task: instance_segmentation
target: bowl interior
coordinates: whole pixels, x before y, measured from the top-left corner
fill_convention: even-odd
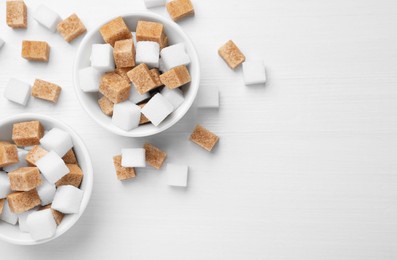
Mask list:
[[[90,66],[90,57],[92,44],[99,43],[104,43],[103,39],[98,30],[105,22],[100,25],[87,34],[80,46],[76,59],[74,71],[74,84],[77,95],[82,105],[92,118],[105,128],[119,135],[135,137],[148,136],[161,132],[170,127],[182,118],[188,110],[196,97],[199,85],[199,63],[196,51],[190,39],[177,24],[165,18],[155,14],[147,12],[138,12],[122,16],[127,25],[131,31],[135,31],[136,25],[139,20],[159,22],[164,25],[165,32],[168,37],[170,45],[183,42],[186,46],[186,50],[191,59],[191,63],[188,68],[191,75],[192,81],[181,88],[184,93],[185,101],[179,108],[170,115],[157,127],[151,124],[146,124],[132,130],[128,131],[123,130],[113,125],[111,121],[111,117],[106,116],[100,109],[98,103],[99,93],[86,93],[81,90],[80,85],[78,72],[79,70]]]
[[[58,227],[55,236],[46,240],[36,241],[32,239],[29,233],[24,233],[20,231],[18,225],[13,226],[3,221],[0,221],[0,239],[16,244],[29,245],[47,242],[58,237],[67,231],[79,218],[83,213],[88,203],[91,194],[93,182],[93,173],[92,166],[88,151],[79,136],[68,126],[52,118],[40,115],[22,114],[0,121],[0,135],[2,141],[11,141],[12,127],[14,123],[32,120],[39,120],[47,131],[55,126],[71,134],[74,146],[74,150],[80,166],[84,174],[84,175],[80,189],[84,190],[84,194],[79,213],[75,214],[66,215]]]

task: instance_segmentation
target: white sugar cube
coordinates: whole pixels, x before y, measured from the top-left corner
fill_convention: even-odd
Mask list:
[[[159,71],[162,72],[166,72],[167,70],[164,63],[160,57],[159,62]]]
[[[135,48],[137,45],[136,36],[136,32],[131,32],[133,41],[134,43]]]
[[[71,185],[70,185],[59,186],[56,192],[55,197],[52,204],[52,208],[65,214],[79,213],[81,203],[84,193],[85,192]]]
[[[111,45],[109,44],[94,44],[92,45],[91,56],[91,66],[96,69],[103,72],[115,70],[115,65],[113,55],[113,49]]]
[[[56,186],[55,185],[50,183],[46,180],[42,180],[42,184],[41,185],[37,187],[37,192],[40,198],[42,207],[43,206],[45,206],[49,204],[53,201],[55,194],[56,190]]]
[[[171,186],[187,187],[188,171],[188,167],[187,165],[167,164],[167,168],[166,170],[168,178],[168,185]]]
[[[139,126],[141,111],[140,107],[136,105],[129,101],[125,101],[114,105],[112,120],[112,123],[116,126],[126,131],[132,130],[133,129]]]
[[[245,85],[249,85],[262,84],[266,83],[266,78],[267,80],[266,74],[266,70],[263,61],[245,61],[247,62],[243,62],[243,72]]]
[[[7,84],[6,87],[4,97],[11,101],[19,104],[25,106],[27,103],[31,94],[31,87],[29,84],[19,80],[12,78],[11,78]]]
[[[30,214],[38,210],[36,209],[38,208],[34,208],[34,209],[24,212],[18,215],[18,221],[19,229],[23,232],[29,232],[29,228],[27,223],[27,219]]]
[[[184,43],[179,43],[167,47],[162,49],[161,52],[161,59],[164,65],[164,67],[167,71],[175,67],[183,65],[189,65],[191,61],[189,56],[186,52]]]
[[[63,157],[73,146],[73,142],[71,137],[69,133],[58,128],[53,128],[45,134],[43,138],[40,139],[40,143],[43,147],[44,149],[48,151],[52,151],[56,152],[59,156]]]
[[[131,149],[122,149],[122,155],[121,166],[124,167],[146,167],[145,153],[145,149],[141,148],[133,148]]]
[[[44,156],[36,162],[36,165],[39,169],[46,179],[48,181],[53,184],[55,183],[65,175],[69,173],[69,169],[59,155],[53,151],[50,151]]]
[[[1,37],[0,40],[0,49],[4,46],[5,42]]]
[[[0,219],[10,224],[15,225],[17,223],[18,219],[18,215],[12,212],[11,211],[8,204],[8,203],[7,199],[4,203],[3,210],[0,216]]]
[[[219,108],[219,89],[216,87],[205,88],[201,87],[198,94],[197,99],[197,104],[199,108]]]
[[[61,17],[55,12],[47,7],[43,5],[41,5],[34,11],[33,15],[34,19],[40,24],[52,32],[55,32],[58,24],[61,20]]]
[[[101,72],[97,70],[92,67],[86,67],[88,68],[81,69],[79,72],[79,84],[82,91],[87,92],[98,92],[99,90],[100,81],[101,77]]]
[[[19,161],[16,163],[3,167],[3,170],[7,172],[9,172],[19,169],[17,168],[26,167],[28,166],[26,159],[25,161],[26,156],[28,153],[29,152],[23,149],[18,148],[18,155]]]
[[[3,171],[0,171],[0,199],[6,198],[7,195],[11,193],[10,184],[10,182],[7,173]]]
[[[53,237],[56,232],[57,226],[56,222],[53,216],[51,209],[44,209],[46,210],[41,210],[33,212],[27,216],[27,224],[29,232],[31,236],[34,240],[40,240],[47,239]]]
[[[138,64],[145,63],[147,66],[152,67],[159,67],[159,57],[160,47],[158,43],[157,42],[145,41],[138,41],[136,47],[136,63]]]
[[[155,7],[164,6],[166,4],[166,0],[144,0],[145,5],[147,8],[151,8]]]
[[[129,99],[132,103],[136,104],[149,98],[150,96],[150,94],[148,92],[141,95],[136,89],[134,86],[132,86],[130,92]]]
[[[173,106],[174,107],[174,111],[184,102],[184,98],[183,93],[179,88],[175,89],[170,89],[166,87],[165,86],[161,92],[161,93]]]
[[[174,106],[164,97],[159,93],[156,94],[156,95],[152,97],[146,105],[142,108],[141,112],[151,121],[153,125],[158,126],[169,114],[173,112],[174,108]]]

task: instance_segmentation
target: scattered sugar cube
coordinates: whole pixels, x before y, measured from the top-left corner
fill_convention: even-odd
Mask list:
[[[187,186],[188,172],[188,167],[187,165],[167,164],[167,170],[166,168],[168,179],[168,185],[171,186],[185,187]]]
[[[126,131],[132,130],[133,129],[139,126],[140,115],[141,111],[139,106],[136,105],[129,101],[124,101],[124,102],[116,104],[114,106],[113,114],[112,119],[112,123],[116,126]]]
[[[27,7],[23,0],[7,0],[6,3],[6,21],[8,26],[14,28],[27,28]]]
[[[194,9],[192,4],[190,0],[173,0],[169,2],[166,5],[167,10],[171,18],[175,21],[181,20],[183,18],[194,15]]]
[[[161,94],[173,105],[174,109],[174,111],[184,102],[184,98],[183,93],[180,89],[176,88],[177,89],[170,89],[166,87],[161,91]]]
[[[137,90],[135,87],[132,87],[130,92],[129,99],[132,103],[136,104],[141,102],[151,97],[149,93],[145,93],[141,95]]]
[[[61,93],[61,87],[57,85],[43,80],[37,79],[36,79],[32,88],[32,95],[33,97],[41,99],[55,103],[57,102]]]
[[[52,32],[55,32],[58,24],[61,20],[61,17],[55,12],[47,7],[43,5],[40,5],[35,11],[33,14],[34,19],[40,24]]]
[[[145,156],[145,149],[141,148],[135,148],[133,149],[122,149],[122,157],[121,166],[124,167],[146,167]]]
[[[112,116],[113,114],[114,107],[114,103],[110,101],[107,97],[103,96],[98,101],[98,103],[102,112],[106,115],[108,116]]]
[[[141,113],[139,125],[141,125],[145,124],[150,123],[150,121],[145,115]],[[141,109],[142,111],[142,108],[148,103],[143,103],[138,105]]]
[[[5,42],[1,37],[0,40],[0,49],[4,46]]]
[[[27,233],[29,232],[29,228],[27,224],[27,219],[29,215],[37,210],[35,207],[34,209],[27,211],[18,215],[18,221],[19,229],[23,232]]]
[[[156,85],[156,87],[159,87],[163,85],[160,79],[160,73],[158,69],[156,68],[154,68],[150,70],[150,73]]]
[[[28,163],[29,165],[36,166],[36,162],[48,153],[48,151],[47,151],[40,146],[39,145],[35,145],[28,153],[25,159]]]
[[[64,185],[71,185],[77,187],[75,188],[79,188],[83,178],[83,173],[80,167],[76,164],[67,164],[66,166],[68,167],[69,171],[69,173],[64,176],[59,180],[56,182],[56,186],[58,187]]]
[[[41,175],[37,167],[22,167],[8,173],[9,181],[10,179],[11,190],[16,191],[28,191],[37,187],[42,183]]]
[[[25,106],[27,103],[31,94],[31,88],[30,84],[23,82],[13,78],[11,78],[7,83],[4,96],[9,100],[11,101],[19,104]]]
[[[63,161],[67,164],[77,164],[77,159],[73,149],[70,149],[62,158]]]
[[[33,61],[49,62],[50,47],[47,42],[41,41],[26,41],[25,39],[22,43],[22,57],[28,60]]]
[[[169,114],[173,112],[174,108],[172,104],[164,97],[159,93],[156,94],[156,95],[151,98],[147,104],[143,107],[141,112],[151,121],[153,125],[158,126]]]
[[[51,209],[44,209],[46,210],[41,210],[33,212],[27,217],[27,221],[28,230],[32,238],[37,241],[40,240],[48,239],[54,236],[56,232],[57,226],[56,222],[53,216]]]
[[[116,171],[116,175],[118,179],[119,180],[121,181],[133,178],[136,176],[135,171],[135,169],[131,167],[130,168],[122,167],[121,164],[122,156],[120,155],[116,155],[118,156],[114,156],[113,159],[114,167]]]
[[[167,87],[171,89],[177,88],[182,86],[190,82],[191,78],[188,70],[186,66],[182,65],[174,68],[160,75],[160,79],[163,84]]]
[[[263,61],[247,61],[243,63],[243,72],[245,85],[264,84],[266,83],[266,78],[267,80],[265,67]]]
[[[155,7],[164,6],[166,4],[166,0],[144,0],[145,5],[147,8],[151,8]]]
[[[219,90],[217,87],[205,88],[201,87],[199,90],[199,91],[197,99],[197,103],[199,108],[219,108]]]
[[[130,82],[130,80],[128,76],[127,75],[128,71],[132,70],[133,67],[130,67],[126,68],[116,68],[114,72],[120,76],[128,82]]]
[[[135,87],[138,92],[142,95],[155,88],[157,84],[154,80],[148,67],[146,64],[140,64],[127,73],[127,75]]]
[[[73,146],[73,142],[71,137],[70,134],[65,131],[58,128],[52,128],[48,133],[47,132],[41,140],[40,138],[40,143],[45,150],[49,151],[53,151],[57,153],[58,155],[63,157]]]
[[[97,70],[92,67],[89,67],[79,70],[79,78],[80,88],[85,92],[98,92],[99,90],[100,80],[101,76],[101,72]]]
[[[111,72],[103,75],[101,79],[100,88],[99,86],[99,91],[111,101],[116,104],[124,101],[128,99],[131,88],[131,86],[129,82],[124,79],[124,78],[113,72]]]
[[[124,40],[116,41],[114,45],[113,55],[115,63],[117,68],[127,68],[134,67],[135,65],[135,47],[133,39],[128,39]]]
[[[0,142],[0,167],[2,167],[10,165],[19,162],[17,146],[16,145],[5,142]]]
[[[44,134],[44,128],[40,122],[36,120],[34,121],[30,121],[17,123],[13,124],[12,137],[12,139],[17,146],[29,146],[36,145],[40,144],[40,140],[43,136]]]
[[[26,159],[26,157],[28,153],[29,152],[23,149],[19,149],[18,147],[18,155],[19,161],[20,162],[13,164],[3,167],[3,170],[7,172],[11,172],[16,170],[22,167],[27,167],[28,165]]]
[[[241,65],[245,60],[245,56],[232,40],[230,40],[222,46],[218,51],[218,53],[228,65],[231,69],[234,69]]]
[[[7,195],[11,193],[10,181],[9,180],[7,173],[3,171],[0,171],[0,199],[6,198]]]
[[[36,164],[39,169],[46,179],[51,183],[55,183],[64,176],[69,173],[69,169],[61,158],[56,152],[52,151],[50,151],[44,156],[36,162]]]
[[[109,44],[93,44],[92,46],[90,59],[91,61],[91,67],[100,71],[107,72],[105,71],[110,71],[114,70],[115,66],[113,55],[113,49],[111,45]]]
[[[157,169],[160,169],[163,164],[164,160],[165,161],[167,154],[163,151],[151,144],[147,143],[144,144],[145,154],[145,159],[148,164]]]
[[[165,37],[163,24],[155,22],[145,21],[138,21],[136,29],[136,38],[137,42],[143,41],[147,41],[156,42],[160,45],[164,40],[163,38]]]
[[[158,67],[159,65],[159,59],[160,47],[159,43],[151,41],[139,41],[137,42],[136,51],[136,63],[139,64],[145,64],[150,67]]]
[[[165,70],[167,71],[171,69],[182,65],[186,65],[190,64],[191,60],[185,49],[185,47],[184,43],[178,43],[165,48],[161,50],[161,57],[162,61],[164,64]]]
[[[210,152],[214,147],[219,140],[219,137],[205,128],[200,125],[197,125],[193,131],[190,137],[190,140],[205,149]]]
[[[76,14],[72,14],[72,15],[60,22],[57,26],[57,30],[65,40],[66,41],[70,43],[72,41],[78,37],[86,32],[86,28],[82,22]]]
[[[100,28],[100,32],[105,42],[110,44],[114,47],[115,42],[120,40],[131,39],[132,35],[129,29],[125,23],[122,17],[117,17]]]
[[[18,220],[18,215],[12,212],[9,206],[9,204],[7,200],[5,200],[2,212],[0,216],[0,219],[10,224],[15,225],[17,225],[16,224]]]
[[[62,221],[64,216],[64,214],[58,211],[51,208],[52,205],[50,204],[47,205],[42,207],[39,210],[51,209],[52,213],[53,216],[58,226]]]
[[[55,185],[48,182],[47,180],[43,179],[42,184],[36,188],[41,201],[41,205],[44,206],[49,204],[52,203],[53,200],[55,195],[56,190],[56,186]]]
[[[52,208],[56,210],[65,214],[79,213],[81,202],[83,198],[84,193],[85,192],[73,186],[69,185],[64,185],[66,186],[59,186],[56,192],[55,197],[52,204]]]
[[[32,190],[20,192],[15,192],[8,195],[7,198],[8,204],[10,209],[12,213],[19,214],[25,212],[39,205],[40,205],[40,199],[39,197],[36,189],[32,189]]]

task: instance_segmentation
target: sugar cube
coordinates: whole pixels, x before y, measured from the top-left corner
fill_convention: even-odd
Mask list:
[[[108,97],[102,96],[98,101],[98,105],[99,103],[100,108],[104,114],[108,116],[112,116],[113,114],[114,107],[114,103],[107,98]]]
[[[192,4],[190,0],[172,0],[166,4],[166,7],[169,14],[174,21],[177,21],[188,16],[190,16],[194,15],[194,9]]]
[[[247,61],[243,63],[243,72],[245,85],[264,84],[266,83],[266,72],[265,67],[263,61]]]
[[[29,165],[36,166],[36,162],[40,159],[49,152],[47,151],[40,146],[38,145],[37,145],[33,147],[34,148],[30,150],[25,158]]]
[[[27,7],[23,0],[7,0],[6,3],[6,21],[8,26],[14,28],[27,28]]]
[[[117,178],[121,181],[133,178],[136,176],[135,171],[136,170],[132,167],[122,167],[121,164],[122,157],[121,155],[117,155],[113,157],[114,168],[115,168]]]
[[[0,217],[1,219],[1,215],[4,207],[5,199],[0,199]]]
[[[12,212],[9,206],[9,204],[7,200],[5,200],[3,207],[2,214],[1,212],[0,219],[10,224],[15,225],[18,221],[18,215]]]
[[[141,113],[139,125],[141,125],[145,124],[150,123],[150,121],[145,115]],[[148,103],[142,103],[138,105],[141,109],[142,111],[142,108]]]
[[[140,116],[141,111],[140,107],[136,105],[129,101],[124,101],[124,102],[116,104],[114,106],[113,114],[112,119],[112,123],[116,126],[126,131],[132,130],[133,129],[139,126]]]
[[[27,103],[31,94],[31,88],[30,84],[24,82],[13,78],[11,78],[7,83],[4,96],[9,100],[11,101],[19,104],[25,106]]]
[[[3,171],[0,171],[0,199],[6,198],[7,195],[11,193],[10,181],[9,180],[7,173]]]
[[[36,164],[39,169],[46,179],[51,183],[55,183],[65,175],[69,173],[69,169],[61,158],[56,152],[52,151],[50,151],[44,156],[36,162]]]
[[[76,14],[72,14],[72,15],[60,22],[57,26],[57,30],[61,35],[64,39],[66,41],[70,43],[72,41],[78,37],[86,32],[86,29],[84,25],[80,19]]]
[[[113,55],[113,49],[111,45],[109,44],[93,44],[92,46],[90,59],[91,61],[91,65],[93,68],[103,72],[105,72],[114,70],[115,66]]]
[[[64,186],[60,186],[57,190],[52,204],[52,208],[56,210],[65,214],[79,213],[81,202],[83,198],[84,193],[85,192],[71,185],[66,185]]]
[[[200,146],[206,150],[210,152],[214,147],[219,140],[219,137],[210,131],[200,125],[197,125],[193,131],[190,137],[190,140]]]
[[[41,240],[48,239],[54,236],[56,232],[57,226],[56,222],[53,216],[51,209],[44,209],[46,210],[41,210],[33,212],[27,217],[27,221],[28,230],[31,236],[34,240]]]
[[[185,187],[187,186],[188,172],[188,167],[187,165],[167,164],[167,170],[166,168],[168,179],[168,185],[171,186]]]
[[[29,215],[37,210],[38,209],[34,208],[30,210],[25,212],[18,215],[18,221],[19,229],[23,232],[27,233],[29,232],[29,228],[27,224],[27,219]]]
[[[105,42],[110,44],[114,47],[115,42],[121,40],[127,39],[131,39],[132,35],[129,29],[125,23],[122,17],[117,17],[100,28],[100,32]]]
[[[59,156],[63,157],[73,146],[73,142],[71,137],[70,134],[65,131],[58,128],[52,128],[48,133],[47,132],[41,140],[40,138],[40,143],[44,149],[48,151],[52,151],[56,152]]]
[[[185,65],[181,65],[181,66],[176,67],[160,75],[160,79],[163,84],[167,87],[171,89],[177,88],[182,86],[190,82],[191,78],[188,70],[186,66]]]
[[[53,216],[58,226],[62,221],[64,216],[64,214],[58,211],[51,208],[52,205],[50,204],[47,205],[42,207],[39,210],[51,209]]]
[[[10,180],[11,190],[16,191],[28,191],[35,188],[41,184],[42,183],[42,179],[39,171],[37,167],[22,167],[8,173],[8,176]]]
[[[184,101],[184,98],[183,93],[180,89],[176,88],[177,89],[170,89],[166,87],[161,91],[161,93],[173,106],[175,111]]]
[[[4,46],[5,42],[1,37],[0,40],[0,49]]]
[[[128,39],[124,40],[116,41],[114,45],[113,55],[115,63],[118,68],[125,68],[134,67],[135,65],[135,46],[133,40],[134,39]]]
[[[164,97],[159,93],[156,94],[156,95],[151,98],[147,104],[143,107],[141,112],[151,121],[153,125],[158,126],[167,116],[173,112],[174,108],[174,106]]]
[[[80,167],[76,164],[67,164],[66,166],[68,167],[69,171],[69,173],[64,176],[59,180],[56,182],[56,186],[58,187],[64,185],[70,185],[74,186],[78,188],[80,185],[82,181],[83,177],[83,173]]]
[[[219,89],[216,87],[207,88],[201,87],[198,94],[197,99],[197,104],[199,108],[219,108]]]
[[[135,148],[133,149],[122,149],[122,157],[121,166],[124,167],[146,167],[145,156],[145,149],[141,148]]]
[[[151,144],[147,143],[144,144],[145,154],[145,159],[148,164],[157,169],[160,169],[162,165],[166,158],[167,154],[163,151]]]
[[[136,104],[141,102],[151,97],[149,93],[145,93],[141,95],[137,90],[135,87],[132,87],[130,92],[129,99],[132,103]]]
[[[9,165],[19,162],[17,146],[16,145],[5,142],[0,142],[0,167],[8,166]]]
[[[164,6],[166,4],[166,0],[144,0],[145,5],[147,8],[151,8],[155,7]]]
[[[127,68],[116,68],[114,72],[118,75],[120,76],[128,82],[130,82],[130,80],[128,76],[127,75],[128,71],[132,70],[133,67],[129,67]]]
[[[47,42],[41,41],[30,41],[24,40],[22,43],[22,57],[25,59],[32,61],[48,62],[49,60],[50,51],[50,47]]]
[[[235,69],[245,61],[245,56],[232,40],[230,40],[222,46],[221,47],[218,51],[218,53],[231,69]]]
[[[36,120],[32,121],[21,122],[13,124],[12,137],[12,139],[17,146],[28,146],[37,145],[40,143],[40,139],[43,137],[44,133],[44,128],[40,122]]]
[[[79,84],[82,91],[87,92],[98,92],[99,90],[100,80],[101,76],[101,72],[97,70],[92,67],[89,67],[79,70]]]
[[[32,190],[20,192],[16,192],[12,193],[7,196],[8,206],[9,204],[10,210],[14,213],[19,214],[31,209],[39,205],[40,205],[40,199],[39,197],[36,189],[32,189]]]
[[[18,154],[19,162],[3,167],[3,170],[7,172],[11,172],[16,170],[19,168],[23,167],[27,167],[28,165],[26,159],[26,157],[28,153],[29,152],[23,149],[19,149],[18,147]]]
[[[100,93],[107,97],[108,99],[114,103],[119,103],[124,101],[128,99],[131,87],[130,83],[124,79],[124,78],[117,74],[113,72],[109,72],[111,73],[107,73],[102,76],[101,81],[99,88]]]
[[[55,103],[57,102],[61,93],[61,87],[53,83],[38,79],[36,79],[32,88],[32,96],[41,99]]]
[[[155,22],[145,21],[140,20],[142,21],[138,21],[136,29],[136,38],[137,42],[143,41],[147,41],[156,42],[160,45],[164,39],[163,38],[165,37],[163,24]]]
[[[162,49],[160,55],[161,53],[161,58],[163,63],[164,63],[165,70],[167,71],[171,69],[182,65],[186,65],[190,64],[191,60],[185,49],[185,47],[184,43],[179,43],[167,47]]]
[[[52,32],[56,32],[57,25],[61,20],[60,16],[55,12],[47,7],[43,5],[40,5],[35,11],[33,14],[34,19],[40,24]]]
[[[160,73],[158,69],[156,68],[154,68],[150,70],[150,73],[153,79],[156,84],[156,87],[159,87],[163,85],[160,79]]]
[[[136,89],[141,95],[157,87],[157,85],[153,78],[149,69],[147,65],[145,64],[140,64],[128,72],[127,71],[127,75],[135,87]]]
[[[136,63],[139,64],[145,64],[150,67],[158,67],[159,65],[159,57],[160,47],[159,43],[150,41],[139,41],[137,42],[136,51]]]
[[[71,149],[62,157],[63,161],[67,164],[77,164],[77,159],[75,154],[73,148]]]
[[[41,205],[44,206],[49,204],[53,201],[55,194],[56,190],[56,186],[55,185],[48,182],[47,180],[43,179],[42,184],[36,188],[41,201]]]

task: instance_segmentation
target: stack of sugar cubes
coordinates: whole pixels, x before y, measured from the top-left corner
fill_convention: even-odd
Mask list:
[[[83,178],[83,172],[79,166],[74,152],[72,139],[69,133],[57,128],[52,128],[47,132],[39,121],[28,121],[14,124],[12,130],[12,141],[0,141],[0,220],[13,225],[19,224],[20,232],[28,232],[34,240],[41,240],[53,237],[65,214],[79,213],[80,207],[84,192],[79,188]]]
[[[99,92],[101,96],[98,101],[99,106],[103,113],[112,118],[112,123],[127,132],[144,124],[152,124],[156,127],[184,102],[183,87],[192,80],[188,68],[191,60],[185,49],[184,42],[168,46],[168,38],[165,33],[164,26],[160,23],[148,21],[138,21],[135,32],[131,32],[122,17],[118,17],[101,27],[100,32],[105,43],[92,44],[90,60],[92,66],[79,70],[79,80],[82,91],[87,92]]]

